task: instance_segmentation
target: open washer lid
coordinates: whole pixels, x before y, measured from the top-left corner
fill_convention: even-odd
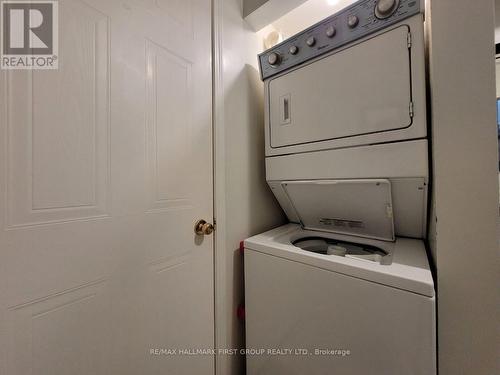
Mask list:
[[[391,188],[390,180],[385,179],[362,179],[358,180],[323,180],[301,181],[283,181],[282,185],[301,224],[304,229],[352,235],[362,237],[391,241],[395,241]]]

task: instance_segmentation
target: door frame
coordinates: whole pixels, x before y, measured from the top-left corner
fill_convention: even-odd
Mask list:
[[[212,106],[213,172],[213,190],[214,194],[213,203],[214,223],[216,227],[213,240],[214,258],[214,345],[214,350],[228,348],[228,323],[232,320],[227,308],[227,300],[225,292],[227,283],[226,260],[226,206],[225,171],[226,167],[224,109],[223,60],[223,0],[212,0]],[[229,358],[225,355],[216,354],[214,374],[223,375],[227,372]]]

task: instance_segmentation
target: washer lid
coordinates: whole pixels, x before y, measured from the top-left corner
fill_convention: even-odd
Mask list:
[[[301,181],[283,181],[282,184],[301,224],[304,229],[345,234],[389,241],[395,241],[391,188],[390,180],[384,179],[364,179],[362,180],[323,180]]]

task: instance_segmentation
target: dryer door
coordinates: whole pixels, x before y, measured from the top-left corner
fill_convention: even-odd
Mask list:
[[[408,128],[413,124],[410,106],[412,95],[409,33],[410,29],[406,24],[373,37],[360,43],[318,60],[271,80],[268,84],[268,126],[270,126],[270,148],[277,149],[299,145],[311,145],[314,150],[314,143],[335,140],[345,140],[350,138]]]

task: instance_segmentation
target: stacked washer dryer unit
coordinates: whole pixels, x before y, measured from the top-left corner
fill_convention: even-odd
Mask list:
[[[312,374],[431,375],[436,373],[435,292],[425,248],[429,171],[426,115],[424,33],[424,0],[362,0],[259,55],[262,78],[265,82],[266,118],[266,174],[268,183],[291,223],[245,240],[246,339],[248,349],[265,349],[265,355],[247,355],[248,375]]]

